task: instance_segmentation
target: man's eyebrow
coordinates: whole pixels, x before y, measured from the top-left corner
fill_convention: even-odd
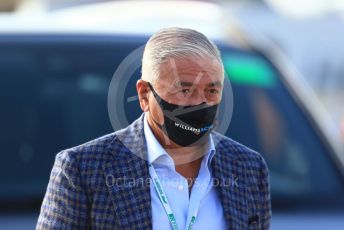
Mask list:
[[[222,88],[222,82],[220,81],[215,81],[217,82],[212,82],[207,85],[211,87],[221,86]]]
[[[175,83],[175,86],[179,87],[182,86],[191,86],[194,84],[192,82],[188,82],[182,81],[184,82],[179,81]]]
[[[181,81],[180,82],[176,82],[174,85],[178,87],[183,86],[181,87],[185,86],[183,87],[189,87],[193,86],[193,82],[189,82]],[[211,87],[222,86],[222,82],[220,81],[215,81],[217,82],[212,82],[207,85],[207,86]]]

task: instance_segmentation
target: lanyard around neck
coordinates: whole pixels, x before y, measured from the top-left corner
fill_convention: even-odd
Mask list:
[[[178,230],[177,222],[176,221],[175,216],[173,213],[168,200],[158,176],[152,164],[150,164],[149,167],[149,171],[152,178],[155,189],[164,208],[166,214],[168,218],[173,230]],[[188,230],[192,230],[192,228],[196,220],[200,204],[200,202],[199,202],[196,208],[186,229]]]

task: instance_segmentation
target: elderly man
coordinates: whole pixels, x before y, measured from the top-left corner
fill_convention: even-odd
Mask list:
[[[146,44],[142,62],[142,76],[136,85],[140,106],[144,113],[128,127],[84,144],[63,151],[57,154],[37,225],[37,229],[78,229],[82,228],[105,229],[269,229],[271,213],[268,169],[262,157],[256,152],[214,131],[214,127],[221,121],[217,114],[223,88],[224,70],[218,48],[202,34],[194,30],[181,28],[165,28],[154,34]]]

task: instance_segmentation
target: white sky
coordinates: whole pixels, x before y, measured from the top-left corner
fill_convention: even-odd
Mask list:
[[[293,17],[308,17],[317,16],[326,13],[330,11],[337,11],[344,12],[344,0],[298,0],[292,1],[294,0],[265,0],[268,4],[281,14]]]

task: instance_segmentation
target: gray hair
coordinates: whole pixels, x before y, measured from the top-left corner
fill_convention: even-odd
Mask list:
[[[160,75],[160,65],[170,58],[182,58],[188,56],[215,58],[221,66],[223,74],[223,64],[221,58],[220,52],[215,44],[208,39],[205,35],[195,30],[191,29],[175,27],[171,27],[162,29],[152,35],[146,44],[143,55],[142,62],[142,79],[152,83],[158,79]]]

